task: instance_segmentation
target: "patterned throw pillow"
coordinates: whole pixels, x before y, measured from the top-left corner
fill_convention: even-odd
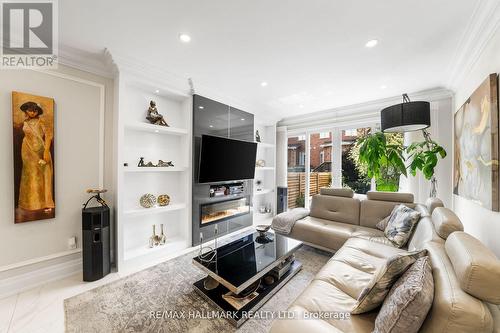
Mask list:
[[[374,333],[407,333],[418,332],[426,317],[428,312],[431,308],[434,296],[434,284],[430,262],[430,258],[427,256],[417,260],[399,279],[391,289],[382,306],[375,322]]]
[[[399,248],[403,247],[409,239],[413,230],[420,218],[420,213],[402,204],[396,206],[391,214],[388,222],[384,232],[386,237],[395,244]]]
[[[395,281],[418,259],[426,255],[427,251],[423,249],[422,251],[406,252],[398,254],[388,259],[387,263],[374,275],[369,285],[363,289],[357,300],[355,307],[351,311],[352,314],[358,314],[370,311],[381,305]]]
[[[385,231],[386,228],[389,220],[392,214],[391,212],[391,214],[380,221],[376,224],[377,229],[382,230],[380,231]]]

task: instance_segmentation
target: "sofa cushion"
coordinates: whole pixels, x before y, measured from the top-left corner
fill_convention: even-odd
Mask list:
[[[485,303],[463,291],[454,272],[452,264],[446,253],[444,244],[433,242],[426,242],[425,247],[431,260],[434,283],[434,299],[432,307],[421,328],[421,332],[441,332],[445,333],[466,332],[491,332],[493,324],[491,315]]]
[[[463,231],[464,228],[460,220],[456,214],[452,211],[446,208],[442,207],[436,207],[432,214],[432,220],[434,224],[435,229],[438,235],[444,239],[446,239],[452,232],[457,231]]]
[[[326,195],[342,197],[353,198],[354,194],[353,190],[352,190],[348,188],[338,188],[326,187],[322,187],[324,188],[320,188],[320,194],[322,195]]]
[[[431,241],[440,243],[444,244],[444,240],[437,234],[432,220],[430,216],[425,216],[420,218],[407,244],[408,251],[420,250],[424,248],[425,243]]]
[[[288,236],[309,243],[319,246],[323,248],[333,250],[335,251],[341,248],[344,243],[350,238],[352,233],[356,230],[355,226],[350,224],[334,222],[332,221],[309,216],[296,222],[291,232]]]
[[[360,204],[360,208],[359,225],[372,228],[376,228],[376,224],[386,217],[390,215],[394,207],[401,203],[395,202],[386,201],[368,200],[362,200]],[[416,205],[411,203],[405,203],[405,205],[411,208],[415,208]]]
[[[352,233],[351,237],[354,237],[363,239],[368,241],[380,243],[389,246],[394,247],[395,245],[385,236],[384,232],[377,229],[368,228],[364,227],[358,227],[356,231]]]
[[[367,194],[367,199],[370,200],[385,201],[403,203],[412,203],[414,202],[414,198],[413,194],[409,193],[391,192],[368,191]]]
[[[455,273],[462,289],[469,294],[487,302],[495,304],[500,304],[500,262],[493,252],[472,236],[464,232],[454,232],[448,238],[445,244],[446,252],[452,262]]]
[[[417,260],[398,280],[391,289],[384,302],[376,319],[374,333],[417,333],[425,319],[432,304],[434,292],[434,284],[430,262],[430,258],[427,256]]]
[[[400,206],[395,207],[391,214],[385,230],[384,232],[385,236],[397,246],[400,247],[404,246],[406,244],[410,237],[414,228],[420,217],[420,213],[415,210],[408,207],[403,204],[398,205]]]
[[[426,200],[425,205],[430,214],[432,214],[435,208],[440,207],[444,207],[444,205],[441,199],[434,197],[430,197]]]
[[[425,255],[426,251],[424,249],[423,251],[399,253],[389,258],[384,266],[382,266],[374,276],[369,285],[365,287],[359,296],[355,305],[351,312],[353,314],[357,314],[367,312],[376,308],[381,305],[385,297],[394,283],[406,270],[409,266],[413,264],[416,260]]]
[[[355,225],[359,225],[359,207],[360,203],[357,198],[338,197],[326,195],[315,195],[312,199],[310,210],[310,216],[313,217],[320,218],[336,222],[340,222]]]

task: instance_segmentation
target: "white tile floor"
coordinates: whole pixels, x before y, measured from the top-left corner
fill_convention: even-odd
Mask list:
[[[64,308],[63,303],[65,299],[119,279],[145,268],[143,267],[139,269],[127,271],[123,273],[111,273],[102,279],[94,282],[83,282],[81,273],[76,274],[63,279],[47,283],[35,288],[6,298],[0,299],[0,333],[57,333],[64,332],[65,328]],[[233,234],[227,238],[235,237]],[[271,221],[265,221],[267,224]]]
[[[64,312],[63,301],[65,299],[121,278],[120,274],[116,273],[112,273],[99,281],[91,282],[82,282],[82,278],[81,273],[56,281],[50,282],[35,288],[0,300],[0,333],[19,333],[53,333],[64,332],[65,327],[64,322]]]

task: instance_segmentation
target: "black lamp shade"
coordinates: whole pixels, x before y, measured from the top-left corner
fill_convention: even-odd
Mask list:
[[[406,102],[388,107],[381,111],[381,127],[383,132],[407,132],[419,130],[422,130],[430,126],[430,103],[423,101],[417,101],[413,102]]]

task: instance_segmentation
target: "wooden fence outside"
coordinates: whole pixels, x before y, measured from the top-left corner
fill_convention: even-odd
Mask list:
[[[289,172],[287,181],[288,187],[288,209],[298,207],[297,201],[301,196],[304,197],[305,191],[306,181],[306,177],[305,172]],[[310,195],[318,194],[321,187],[326,187],[330,186],[331,180],[331,174],[328,172],[310,172]]]

